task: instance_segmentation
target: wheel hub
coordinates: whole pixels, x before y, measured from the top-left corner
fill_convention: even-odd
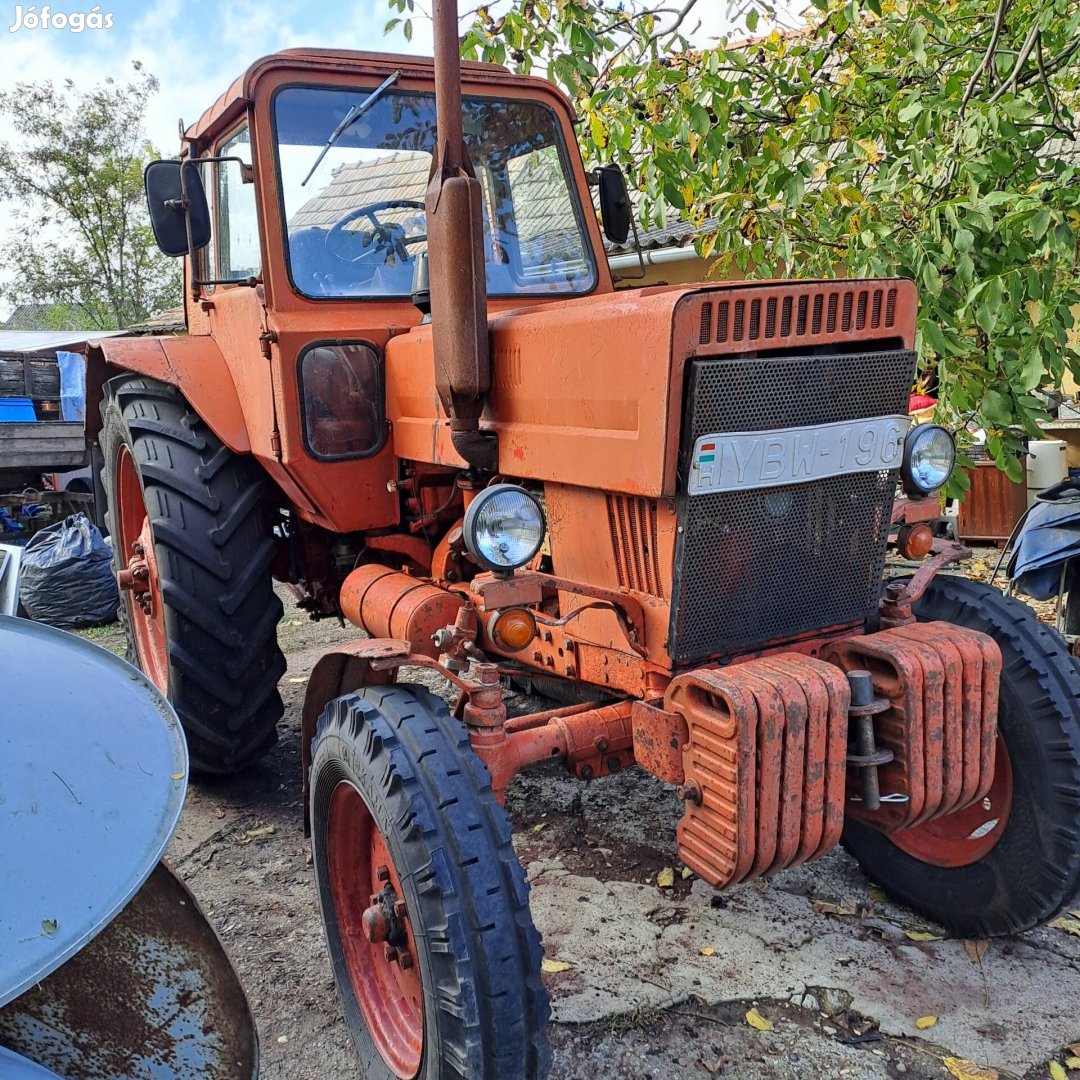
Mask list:
[[[414,959],[409,949],[409,933],[407,925],[407,909],[404,901],[399,899],[389,879],[389,870],[384,864],[377,867],[377,876],[383,881],[382,872],[386,874],[387,883],[381,891],[370,896],[371,904],[362,914],[361,923],[364,937],[371,944],[385,943],[383,957],[389,963],[396,963],[404,970],[408,970],[414,966]]]
[[[125,568],[118,573],[117,578],[119,588],[132,592],[132,598],[146,615],[151,615],[153,607],[153,594],[150,585],[150,569],[142,541],[138,540],[132,546],[133,552]]]

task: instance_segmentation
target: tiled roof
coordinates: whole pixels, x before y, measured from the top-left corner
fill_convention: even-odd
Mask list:
[[[395,200],[410,200],[423,204],[431,165],[431,154],[412,151],[398,151],[370,161],[353,162],[336,167],[323,191],[308,200],[289,218],[289,232],[312,228],[327,230],[348,213],[364,205]],[[577,225],[566,220],[566,188],[561,172],[544,172],[539,158],[529,159],[537,166],[510,179],[518,195],[515,218],[520,236],[527,239],[542,238],[545,249],[557,248],[562,237],[571,237],[577,248]],[[415,213],[404,207],[401,211],[387,211],[378,215],[384,222],[405,219]],[[370,225],[363,217],[347,228],[364,229]],[[528,190],[524,197],[519,197],[527,184]]]

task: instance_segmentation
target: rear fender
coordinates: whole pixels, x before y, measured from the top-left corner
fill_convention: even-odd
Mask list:
[[[229,449],[239,454],[250,454],[252,449],[237,389],[223,354],[212,337],[120,337],[103,339],[90,345],[88,351],[86,421],[88,438],[96,437],[101,425],[99,414],[104,384],[118,369],[145,375],[177,388],[200,417]]]

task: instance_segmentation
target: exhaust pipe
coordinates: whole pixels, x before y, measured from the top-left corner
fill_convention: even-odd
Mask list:
[[[479,421],[491,384],[483,238],[481,185],[475,177],[463,136],[457,0],[435,0],[433,13],[437,140],[426,197],[432,329],[437,393],[449,417],[453,446],[471,467],[497,472],[498,449],[496,433],[480,431]]]

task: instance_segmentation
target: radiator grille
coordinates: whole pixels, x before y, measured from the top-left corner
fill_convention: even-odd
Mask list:
[[[809,297],[804,295],[795,299],[791,296],[728,300],[705,301],[700,309],[699,344],[760,343],[768,342],[781,346],[789,339],[857,331],[884,331],[895,327],[897,292],[895,287],[838,288]]]
[[[879,592],[896,472],[850,474],[796,485],[741,492],[686,496],[684,479],[678,505],[680,531],[676,551],[669,648],[677,663],[733,654],[819,628],[860,621],[872,615]],[[708,434],[808,426],[905,412],[916,357],[906,350],[839,356],[698,360],[691,365],[682,447],[684,463],[697,437]],[[844,319],[844,305],[837,296],[836,318]]]
[[[657,548],[657,503],[652,500],[608,494],[607,507],[611,539],[616,563],[619,585],[624,588],[663,597],[664,593],[660,572]]]

